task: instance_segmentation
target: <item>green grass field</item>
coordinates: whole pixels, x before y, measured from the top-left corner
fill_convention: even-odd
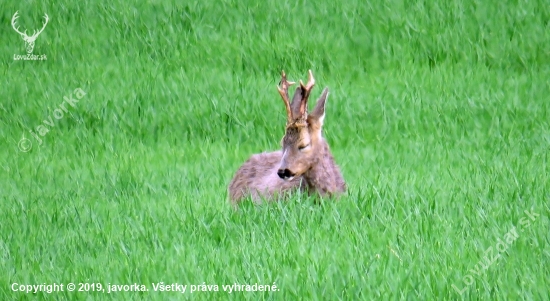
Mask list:
[[[265,1],[235,0],[184,2],[173,1],[3,1],[0,18],[0,300],[520,300],[550,300],[550,163],[550,7],[546,1],[453,0],[449,1]],[[310,108],[326,85],[331,89],[324,132],[350,189],[338,203],[327,199],[320,206],[304,195],[296,195],[288,201],[257,206],[245,202],[236,212],[228,202],[227,186],[237,168],[253,153],[277,150],[284,131],[285,109],[276,89],[283,68],[291,80],[305,79],[310,68],[317,79]],[[26,54],[25,43],[9,23],[17,10],[19,30],[41,29],[46,12],[50,21],[36,40],[33,55],[46,55],[46,60],[15,60],[14,56]],[[63,284],[63,292],[21,293],[26,285]],[[224,291],[228,285],[258,283],[276,291]],[[148,292],[113,292],[113,285],[144,285]],[[186,285],[186,292],[155,291],[160,283]],[[69,282],[76,285],[76,291],[68,292]]]

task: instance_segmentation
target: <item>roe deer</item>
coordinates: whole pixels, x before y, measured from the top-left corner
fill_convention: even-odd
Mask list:
[[[300,80],[300,85],[296,90],[291,103],[289,101],[288,88],[295,82],[288,82],[283,70],[282,78],[277,88],[286,108],[287,118],[285,135],[282,140],[282,150],[278,151],[252,155],[237,171],[228,188],[232,204],[236,204],[249,196],[257,203],[263,198],[268,200],[273,199],[279,194],[299,190],[312,194],[316,193],[322,196],[330,196],[337,195],[346,191],[346,184],[325,140],[322,136],[322,128],[325,115],[325,105],[329,93],[328,88],[324,89],[312,113],[308,115],[307,104],[311,91],[316,83],[312,73],[309,69],[309,77],[306,86]]]

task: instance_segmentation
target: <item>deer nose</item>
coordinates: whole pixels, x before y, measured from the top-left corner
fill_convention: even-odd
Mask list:
[[[282,179],[293,177],[296,174],[292,173],[289,169],[279,169],[277,172],[278,176]]]

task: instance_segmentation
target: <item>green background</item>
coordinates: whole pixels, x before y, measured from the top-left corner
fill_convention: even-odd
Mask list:
[[[0,300],[178,300],[182,299],[341,300],[403,299],[408,300],[548,300],[550,272],[549,193],[550,7],[546,1],[453,0],[449,1],[156,1],[2,1],[0,19]],[[305,79],[311,68],[317,80],[311,107],[325,85],[331,89],[323,130],[350,190],[339,202],[327,201],[320,205],[300,194],[288,201],[257,206],[246,203],[235,212],[228,203],[227,186],[238,167],[253,153],[278,149],[284,131],[285,109],[275,88],[283,68],[291,80]],[[146,284],[149,292],[107,294],[96,292],[72,292],[27,294],[12,291],[11,284],[56,283]],[[152,282],[191,284],[255,284],[277,284],[278,292],[198,292],[191,294],[153,292]],[[25,44],[9,23],[17,10],[19,30],[41,28],[45,12],[51,19],[36,41],[33,54],[48,56],[44,61],[14,61],[14,55],[25,54]],[[78,87],[87,93],[59,119],[55,119],[40,143],[32,135]],[[501,253],[495,251],[497,244],[515,226],[519,236]],[[477,275],[471,271],[487,258],[490,246],[499,258]],[[18,149],[23,138],[31,148],[27,153]],[[525,225],[526,211],[539,215]]]

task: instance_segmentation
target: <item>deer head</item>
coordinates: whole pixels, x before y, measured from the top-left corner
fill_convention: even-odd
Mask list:
[[[45,22],[43,25],[42,29],[40,29],[37,33],[35,29],[30,37],[26,33],[27,30],[23,31],[25,32],[20,32],[18,28],[17,26],[16,28],[16,19],[20,17],[16,14],[18,14],[18,11],[16,11],[16,12],[12,18],[11,23],[14,30],[22,36],[25,43],[27,53],[30,54],[32,53],[34,47],[35,41],[40,33],[44,30],[49,20],[49,18],[47,14],[45,14],[44,19],[45,17]]]
[[[307,108],[307,104],[311,91],[315,84],[315,80],[310,69],[309,76],[306,86],[300,80],[300,85],[296,90],[293,97],[292,102],[289,101],[288,88],[295,83],[287,81],[284,71],[282,73],[282,78],[278,88],[279,93],[282,98],[286,108],[287,117],[286,130],[282,142],[283,153],[280,165],[277,173],[281,179],[290,180],[307,172],[318,160],[318,156],[322,138],[321,133],[325,112],[325,104],[329,93],[328,88],[324,89],[312,113],[308,115]]]

